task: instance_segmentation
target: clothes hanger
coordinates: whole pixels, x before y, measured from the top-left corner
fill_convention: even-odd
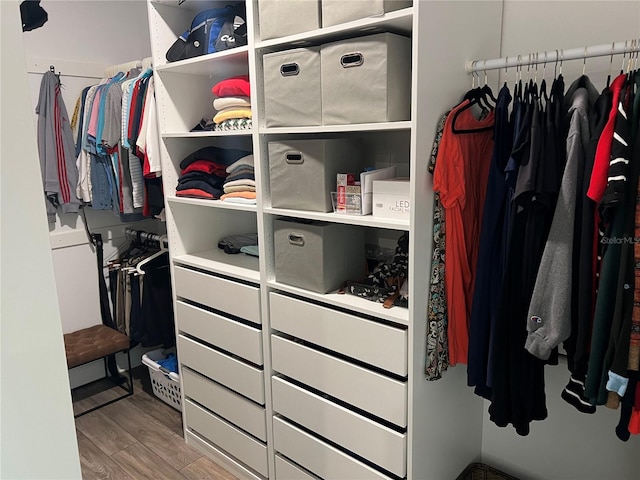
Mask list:
[[[613,42],[612,45],[610,59],[610,64],[609,71],[606,82],[606,88],[610,88],[611,77],[613,58],[614,54],[615,42]]]
[[[165,246],[165,242],[167,242],[167,235],[162,235],[159,240],[160,246],[160,250],[146,258],[137,263],[135,270],[137,274],[142,275],[146,273],[142,270],[142,266],[148,263],[154,259],[157,258],[165,253],[168,253],[168,249]]]
[[[489,110],[483,102],[489,103],[483,90],[479,85],[479,74],[478,76],[478,87],[475,87],[475,78],[472,82],[472,89],[466,94],[464,98],[469,101],[466,105],[458,109],[455,113],[452,120],[452,132],[455,134],[475,133],[492,130],[493,129],[493,125],[487,127],[483,127],[475,129],[460,129],[456,128],[456,122],[459,116],[462,112],[471,108],[475,105],[479,106],[482,110],[482,117]],[[474,62],[472,66],[474,72],[477,62]]]
[[[540,87],[540,94],[539,99],[541,103],[541,108],[542,106],[542,101],[544,98],[545,105],[548,103],[549,99],[546,88],[546,79],[545,79],[547,59],[547,53],[545,50],[544,55],[544,60],[542,74],[542,79]]]

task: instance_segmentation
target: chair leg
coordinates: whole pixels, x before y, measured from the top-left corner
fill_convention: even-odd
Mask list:
[[[118,386],[127,392],[121,396],[98,405],[89,409],[73,416],[77,418],[92,412],[106,406],[128,397],[132,396],[134,392],[133,379],[132,369],[132,365],[130,357],[130,351],[126,350],[128,365],[128,388],[126,388],[120,383],[116,386]],[[109,373],[107,367],[107,357],[102,357],[105,362],[105,371],[106,373],[104,378],[109,378]]]

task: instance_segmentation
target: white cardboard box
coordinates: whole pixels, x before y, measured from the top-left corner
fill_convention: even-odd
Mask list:
[[[409,179],[407,178],[396,178],[385,180],[373,180],[373,216],[389,218],[409,218],[411,209]]]

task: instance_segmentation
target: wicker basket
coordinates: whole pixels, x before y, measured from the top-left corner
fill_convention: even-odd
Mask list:
[[[156,361],[167,358],[162,349],[158,349],[145,353],[142,358],[142,362],[148,367],[154,395],[175,409],[181,411],[181,398],[180,379],[179,375],[173,372],[166,372]]]
[[[518,480],[517,478],[500,471],[483,463],[472,463],[458,476],[456,480]]]

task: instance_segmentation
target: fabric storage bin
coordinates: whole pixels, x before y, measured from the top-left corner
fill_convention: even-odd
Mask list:
[[[322,122],[327,125],[334,124],[369,123],[410,120],[411,72],[411,39],[391,33],[383,33],[321,45]]]
[[[362,155],[362,148],[359,141],[352,139],[315,139],[313,140],[297,140],[274,142],[268,142],[269,158],[271,201],[273,207],[297,209],[311,211],[328,212],[332,211],[331,191],[335,191],[337,174],[343,172],[354,172],[359,171]]]
[[[274,224],[275,271],[276,281],[320,293],[326,293],[339,288],[346,280],[363,278],[365,269],[364,242],[364,231],[354,226],[317,221],[309,221],[294,219],[275,219]]]
[[[322,16],[322,23],[323,27],[329,26],[374,16],[380,16],[385,13],[409,7],[413,4],[410,0],[322,0],[321,4]]]
[[[322,124],[321,92],[320,47],[302,48],[267,54],[263,55],[264,83],[265,122],[267,127],[286,126],[310,126]]]
[[[259,0],[258,5],[260,36],[261,40],[281,37],[309,31],[317,29],[321,27],[320,16],[320,2],[317,0]]]

